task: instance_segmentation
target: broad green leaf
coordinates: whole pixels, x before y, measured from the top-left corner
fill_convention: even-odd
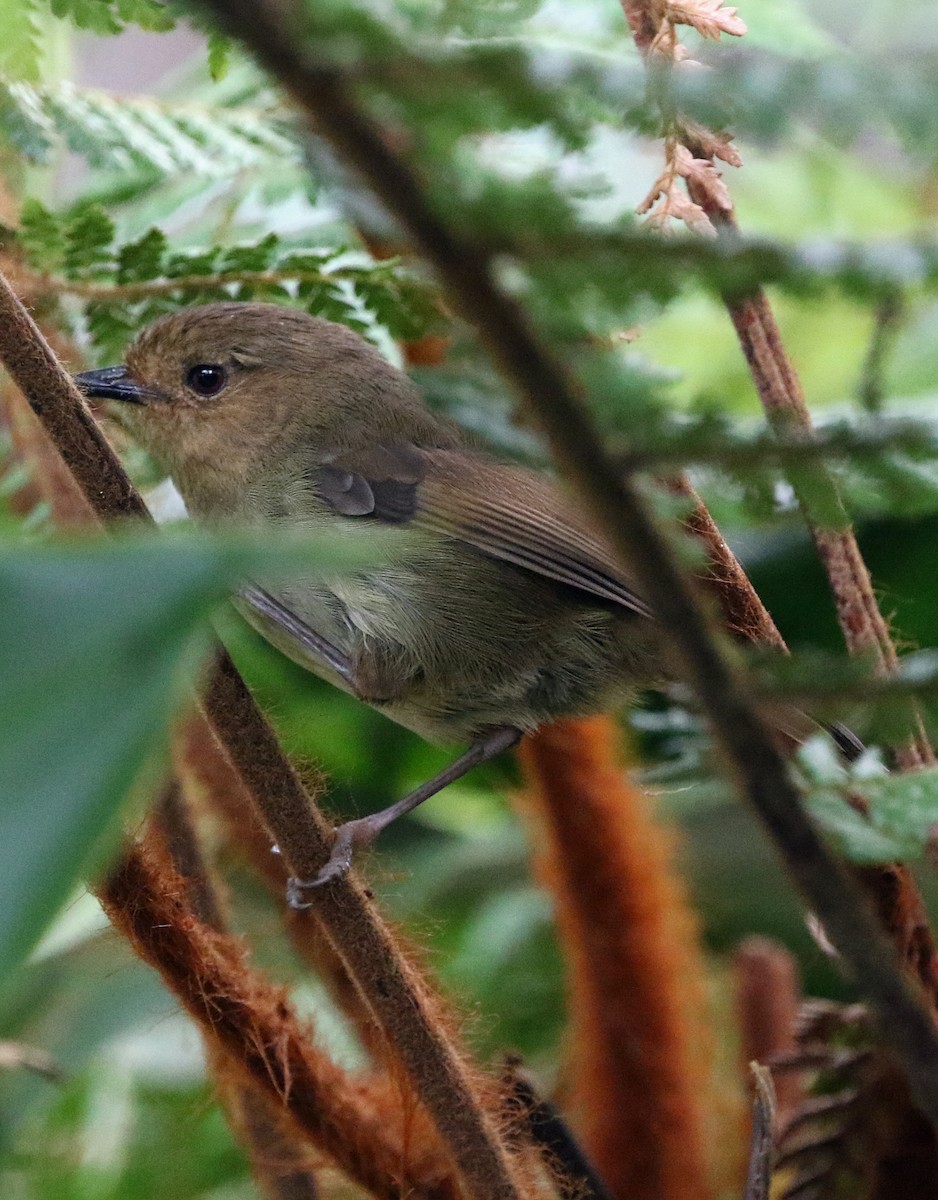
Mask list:
[[[149,753],[161,738],[184,681],[191,677],[204,649],[205,616],[225,594],[241,564],[208,543],[171,544],[155,539],[145,543],[64,547],[4,546],[0,551],[0,609],[4,614],[0,635],[0,857],[0,975],[24,957],[75,884]]]
[[[30,950],[84,871],[89,868],[149,753],[162,741],[169,719],[207,649],[207,614],[244,577],[302,566],[306,572],[354,560],[332,541],[306,539],[303,545],[262,546],[198,537],[152,537],[70,544],[0,545],[0,795],[0,979]]]

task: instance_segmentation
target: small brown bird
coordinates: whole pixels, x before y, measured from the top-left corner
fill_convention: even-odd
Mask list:
[[[170,473],[193,518],[207,525],[280,526],[295,529],[381,529],[387,553],[381,565],[329,579],[299,578],[268,591],[257,585],[242,589],[239,607],[250,622],[288,656],[434,742],[470,742],[469,750],[441,774],[390,808],[340,827],[330,860],[315,881],[295,881],[291,897],[297,905],[303,888],[326,882],[347,870],[354,845],[372,840],[390,821],[542,724],[563,716],[603,711],[665,676],[655,621],[603,539],[561,487],[530,469],[501,463],[468,445],[458,429],[426,409],[413,383],[362,337],[343,326],[274,304],[215,303],[166,316],[144,330],[128,351],[126,365],[83,373],[77,380],[87,395],[117,401],[121,421]]]

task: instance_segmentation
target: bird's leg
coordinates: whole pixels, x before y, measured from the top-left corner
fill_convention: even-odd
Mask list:
[[[521,731],[512,727],[497,727],[479,736],[461,756],[431,779],[392,805],[366,817],[344,823],[337,828],[335,841],[328,861],[315,877],[308,881],[291,878],[287,886],[287,901],[293,909],[306,909],[312,903],[302,898],[305,891],[323,886],[344,875],[350,868],[353,851],[356,847],[369,844],[393,821],[408,813],[450,784],[461,778],[475,767],[490,760],[503,751],[515,745],[522,737]]]
[[[327,863],[312,880],[306,881],[292,877],[288,880],[286,894],[289,905],[295,909],[307,909],[311,904],[303,899],[304,891],[320,887],[346,874],[350,868],[353,851],[356,847],[369,844],[394,820],[408,813],[477,766],[483,764],[517,743],[523,734],[515,727],[496,727],[479,736],[461,756],[431,779],[392,805],[366,817],[344,823],[337,828],[335,840]],[[262,615],[298,641],[308,653],[346,682],[354,694],[362,695],[364,690],[351,658],[308,625],[267,591],[253,586],[244,586],[238,594]]]
[[[253,586],[245,586],[239,590],[239,596],[261,614],[295,639],[310,655],[345,681],[353,691],[357,691],[355,674],[350,657],[313,629],[267,591]]]

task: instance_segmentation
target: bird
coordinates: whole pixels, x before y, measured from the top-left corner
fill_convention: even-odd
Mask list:
[[[438,775],[388,808],[339,826],[328,862],[313,880],[292,880],[289,901],[300,908],[309,889],[325,885],[348,871],[355,847],[371,842],[391,821],[536,729],[559,718],[607,711],[671,677],[659,624],[612,548],[574,497],[556,479],[528,467],[499,460],[451,422],[428,409],[413,381],[361,335],[342,325],[284,305],[231,301],[188,307],[159,318],[139,333],[121,365],[81,373],[75,378],[87,397],[104,400],[120,422],[171,476],[193,520],[210,528],[286,529],[298,534],[335,529],[352,540],[364,532],[381,542],[380,562],[323,576],[310,571],[282,581],[247,580],[234,599],[247,621],[290,658],[435,744],[469,744],[466,750]]]

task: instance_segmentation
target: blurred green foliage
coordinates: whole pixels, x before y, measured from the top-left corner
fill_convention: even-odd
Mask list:
[[[791,462],[770,451],[750,378],[719,296],[765,280],[831,454],[826,456],[856,518],[885,607],[908,645],[938,646],[938,474],[934,463],[938,388],[937,53],[925,3],[752,0],[741,8],[751,34],[739,44],[686,42],[704,66],[649,85],[617,6],[586,0],[308,2],[317,53],[354,67],[367,106],[396,129],[446,218],[499,250],[502,278],[586,381],[595,413],[617,448],[669,469],[684,461],[793,647],[806,674],[844,668],[829,595],[790,492]],[[60,1083],[13,1068],[0,1074],[0,1192],[6,1198],[246,1197],[253,1194],[243,1159],[208,1094],[197,1040],[164,991],[107,929],[76,881],[102,854],[132,780],[148,765],[152,786],[173,698],[205,645],[205,617],[256,552],[202,542],[60,548],[50,541],[46,510],[20,504],[25,471],[3,444],[0,494],[8,510],[0,544],[3,688],[0,706],[0,955],[21,958],[58,913],[38,951],[0,986],[0,1039],[47,1049],[67,1074]],[[293,303],[357,327],[400,362],[399,341],[443,330],[453,339],[445,365],[414,372],[429,401],[507,455],[544,463],[541,440],[523,425],[470,334],[439,307],[431,279],[404,256],[393,222],[296,120],[258,70],[216,38],[148,95],[115,96],[73,78],[87,40],[137,26],[113,52],[141,57],[179,14],[154,0],[0,0],[0,168],[8,195],[0,251],[18,256],[37,290],[38,311],[90,363],[117,361],[133,332],[160,312],[221,295]],[[551,1082],[562,1060],[563,978],[547,896],[531,879],[526,836],[505,798],[518,781],[509,761],[476,772],[387,833],[368,868],[383,902],[429,949],[434,967],[467,1013],[466,1037],[486,1056],[519,1049]],[[752,819],[731,799],[698,721],[666,699],[647,697],[627,731],[664,816],[682,827],[680,861],[702,916],[716,989],[725,990],[725,956],[748,931],[770,932],[798,951],[810,991],[841,994],[844,985],[804,928],[800,908]],[[293,754],[328,773],[328,804],[338,815],[371,811],[439,768],[448,756],[304,673],[223,612],[218,626]],[[735,131],[744,167],[722,167],[744,231],[736,244],[650,236],[632,214],[662,168],[658,133],[676,115]],[[839,804],[844,769],[819,755],[805,765],[818,812],[857,856],[918,851],[937,808],[934,781],[863,780],[877,819],[863,827]],[[355,1044],[337,1012],[277,943],[278,908],[234,868],[235,916],[263,963],[290,981],[329,1047],[354,1062]],[[869,374],[877,314],[894,301],[900,311]],[[127,456],[139,480],[152,482],[153,466]]]

